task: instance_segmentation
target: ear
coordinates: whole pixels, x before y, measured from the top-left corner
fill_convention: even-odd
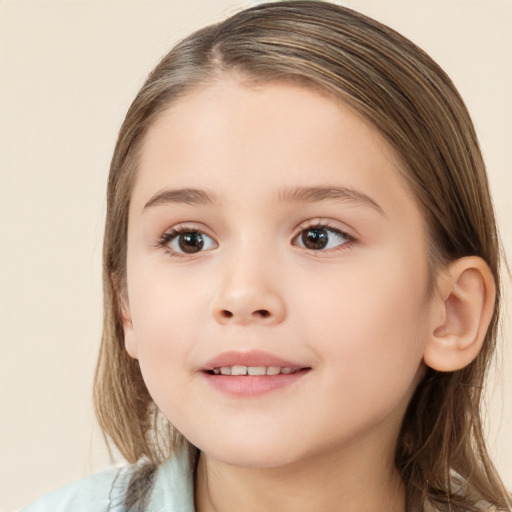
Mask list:
[[[481,257],[471,256],[458,259],[448,265],[441,273],[437,279],[438,295],[433,306],[431,333],[425,347],[424,356],[424,361],[427,366],[439,371],[454,371],[463,368],[472,362],[477,356],[482,346],[494,309],[496,288],[492,273],[485,261]]]
[[[132,358],[137,359],[138,357],[137,347],[133,325],[130,312],[129,307],[127,303],[124,299],[120,299],[121,305],[121,309],[123,325],[124,335],[125,348],[128,353]]]
[[[122,286],[119,280],[115,275],[111,275],[111,279],[112,287],[116,296],[120,311],[123,325],[125,348],[128,353],[132,358],[137,359],[137,348],[131,315],[128,300],[126,286]]]

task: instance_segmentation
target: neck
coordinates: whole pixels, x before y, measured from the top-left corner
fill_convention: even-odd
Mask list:
[[[265,512],[269,510],[278,510],[282,512],[315,512],[319,510],[327,512],[374,512],[384,510],[396,512],[405,512],[405,487],[393,464],[393,454],[368,453],[360,447],[350,453],[330,453],[310,459],[270,468],[248,468],[236,467],[210,458],[204,454],[200,456],[197,473],[196,492],[196,512],[231,512],[243,510],[247,512]]]

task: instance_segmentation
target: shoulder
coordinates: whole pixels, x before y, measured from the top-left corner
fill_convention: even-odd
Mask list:
[[[122,477],[127,468],[113,468],[90,476],[67,485],[42,497],[33,503],[21,509],[19,512],[106,512],[111,509],[111,493],[115,482]]]
[[[172,457],[166,461],[159,467],[149,502],[148,510],[151,512],[194,512],[194,464],[192,457],[189,453],[182,453],[177,456]]]
[[[472,505],[467,508],[463,506],[456,506],[454,510],[461,511],[463,510],[469,512],[505,512],[509,509],[502,509],[488,503],[484,501],[478,501]],[[427,502],[417,511],[421,510],[421,512],[442,512],[447,510],[446,506],[436,506],[431,503]]]
[[[141,465],[133,464],[104,471],[65,486],[44,496],[33,503],[23,508],[18,512],[125,512],[124,501],[129,483]],[[190,458],[184,455],[171,458],[161,464],[155,476],[155,481],[150,493],[148,510],[152,512],[194,512],[193,485],[193,470]]]

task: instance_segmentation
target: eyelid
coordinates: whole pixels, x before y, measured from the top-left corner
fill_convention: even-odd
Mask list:
[[[355,241],[358,238],[354,232],[354,230],[350,228],[340,221],[336,221],[332,219],[322,218],[316,218],[314,219],[310,219],[306,221],[301,222],[294,230],[294,235],[292,236],[292,240],[296,238],[301,232],[307,229],[316,228],[326,228],[335,231],[339,232],[351,240]]]
[[[219,246],[218,242],[213,236],[208,233],[209,230],[205,228],[205,227],[193,222],[189,223],[187,222],[183,222],[176,225],[174,225],[166,229],[158,239],[156,244],[158,248],[163,248],[173,256],[178,257],[183,257],[187,258],[196,257],[204,253],[208,252],[213,249],[201,250],[195,253],[187,253],[174,250],[170,246],[170,242],[183,233],[196,232],[200,233],[211,239],[215,244],[215,249]]]
[[[335,221],[331,219],[327,219],[317,218],[319,219],[308,220],[303,222],[294,230],[294,234],[291,239],[291,244],[296,246],[295,241],[300,237],[301,233],[309,229],[323,229],[332,231],[340,234],[347,241],[331,249],[320,250],[322,249],[314,250],[300,245],[297,247],[315,255],[316,256],[320,256],[349,249],[352,244],[357,241],[357,238],[351,234],[351,230],[344,227],[339,221]]]

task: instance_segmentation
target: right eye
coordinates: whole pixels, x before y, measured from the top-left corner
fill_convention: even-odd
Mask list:
[[[164,234],[161,241],[161,245],[168,247],[171,251],[173,253],[181,255],[188,254],[195,254],[204,251],[213,249],[218,247],[217,243],[209,236],[198,230],[192,230],[188,228],[173,228]]]

